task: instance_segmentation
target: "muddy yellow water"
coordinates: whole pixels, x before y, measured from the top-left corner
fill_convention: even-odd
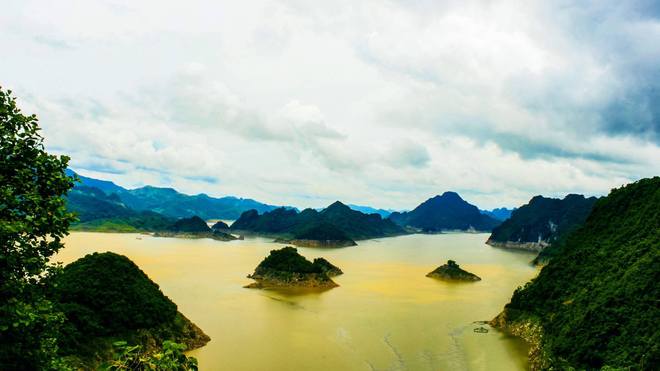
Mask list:
[[[538,272],[528,264],[534,255],[492,248],[484,244],[488,236],[484,234],[415,235],[360,242],[358,246],[339,249],[298,248],[308,258],[323,256],[343,270],[345,274],[334,279],[341,286],[324,292],[278,292],[242,288],[252,281],[245,277],[271,250],[282,246],[260,238],[228,242],[151,237],[131,234],[71,233],[57,260],[67,263],[94,251],[111,251],[126,255],[138,264],[178,306],[180,311],[201,327],[213,339],[208,345],[189,353],[198,358],[201,370],[521,370],[527,369],[526,347],[522,342],[491,329],[488,333],[477,333],[472,330],[483,325],[472,323],[493,318],[510,298],[514,289],[530,279]],[[425,277],[424,275],[450,259],[457,261],[461,267],[482,277],[482,281],[474,283],[449,283]]]

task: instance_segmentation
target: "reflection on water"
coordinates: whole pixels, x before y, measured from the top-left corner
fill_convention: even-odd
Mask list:
[[[246,278],[270,250],[282,246],[259,238],[228,242],[159,238],[129,234],[72,233],[57,260],[67,263],[93,251],[112,251],[126,255],[139,265],[179,307],[182,312],[202,328],[213,340],[205,347],[189,353],[198,358],[201,370],[524,370],[527,366],[525,345],[520,341],[493,330],[477,334],[473,329],[484,325],[473,322],[494,318],[510,298],[513,290],[533,277],[537,271],[528,264],[534,255],[491,248],[483,243],[489,237],[484,234],[415,235],[359,242],[359,246],[339,249],[298,248],[308,258],[323,256],[343,270],[343,275],[333,278],[340,286],[325,292],[244,289],[252,281]],[[480,276],[482,282],[453,284],[425,277],[426,274],[449,259],[457,261],[463,268]]]

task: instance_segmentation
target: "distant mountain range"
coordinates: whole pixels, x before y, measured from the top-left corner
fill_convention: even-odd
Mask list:
[[[584,222],[591,211],[597,199],[593,197],[586,198],[582,195],[570,194],[563,199],[547,198],[540,196],[533,197],[528,204],[522,206],[514,211],[509,219],[505,220],[501,225],[494,229],[487,243],[497,247],[519,248],[540,251],[552,244]]]
[[[418,206],[410,212],[394,212],[388,218],[400,226],[416,228],[424,232],[436,232],[458,230],[465,231],[469,230],[484,231],[490,231],[502,222],[490,216],[482,213],[476,206],[472,205],[465,201],[456,192],[447,192],[429,199]]]
[[[464,230],[491,231],[510,210],[504,208],[480,212],[478,208],[466,202],[456,192],[447,192],[426,201],[410,212],[398,212],[366,206],[348,205],[337,202],[322,210],[307,209],[300,212],[292,207],[279,207],[258,202],[254,200],[231,197],[214,198],[205,194],[187,195],[173,189],[149,186],[133,189],[127,189],[109,181],[85,177],[68,170],[67,175],[77,175],[80,181],[70,192],[67,199],[69,209],[77,213],[80,220],[73,228],[92,230],[125,231],[141,230],[158,231],[166,230],[178,219],[196,216],[205,220],[214,219],[239,220],[230,228],[260,234],[283,234],[291,238],[304,236],[310,239],[314,236],[335,237],[339,240],[357,240],[409,233],[416,230],[423,232],[437,232],[453,230]]]
[[[262,213],[276,209],[276,206],[266,204],[250,199],[244,199],[230,196],[218,198],[211,197],[205,194],[187,195],[170,188],[163,188],[148,186],[130,190],[117,185],[109,181],[95,179],[78,175],[81,182],[75,186],[74,190],[84,187],[97,189],[107,196],[112,198],[112,202],[122,205],[126,208],[136,211],[149,211],[158,213],[171,218],[177,218],[198,216],[204,219],[237,219],[244,211],[254,209]],[[103,200],[99,192],[84,191],[90,196],[96,196]],[[81,209],[82,205],[75,205],[76,200],[69,200],[73,208]],[[73,171],[67,169],[67,175],[74,175]],[[112,210],[118,209],[114,206]]]
[[[255,210],[246,211],[230,227],[233,232],[246,232],[279,237],[284,240],[331,241],[347,243],[351,240],[358,240],[406,234],[403,229],[387,219],[383,219],[379,214],[366,214],[352,209],[342,203],[337,201],[321,211],[306,209],[301,212],[293,209],[279,208],[261,215]]]
[[[497,208],[490,210],[480,210],[481,213],[489,216],[497,220],[502,221],[503,221],[509,218],[514,210],[516,210],[516,208],[510,209],[502,207],[503,208]]]

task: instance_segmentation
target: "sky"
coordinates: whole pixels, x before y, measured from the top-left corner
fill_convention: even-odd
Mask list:
[[[12,91],[24,113],[38,115],[48,151],[71,156],[70,167],[82,175],[111,180],[129,188],[147,185],[173,187],[188,194],[233,195],[278,205],[321,207],[335,201],[393,209],[410,209],[429,197],[452,189],[480,208],[521,206],[536,194],[560,198],[569,193],[605,195],[613,188],[660,172],[660,6],[652,1],[433,1],[429,0],[327,1],[57,1],[5,0],[0,13],[0,86]]]

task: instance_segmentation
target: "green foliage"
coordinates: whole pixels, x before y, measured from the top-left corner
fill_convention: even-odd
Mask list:
[[[597,199],[593,197],[587,198],[581,195],[570,194],[563,199],[556,199],[537,196],[531,199],[529,203],[512,212],[511,217],[494,229],[490,239],[497,242],[539,242],[539,239],[549,243],[555,243],[563,236],[568,234],[583,223],[590,213]],[[550,250],[545,253],[550,254]]]
[[[67,323],[63,331],[66,335],[60,340],[64,353],[75,353],[89,338],[108,336],[118,336],[139,329],[153,328],[172,321],[177,314],[177,307],[160,290],[158,286],[128,258],[109,252],[88,255],[66,266],[54,282],[54,297],[59,309],[66,315]]]
[[[193,341],[205,342],[209,339],[197,328],[177,313],[175,305],[127,258],[108,253],[85,258],[64,268],[50,264],[49,259],[63,247],[62,240],[76,216],[67,210],[65,194],[73,187],[75,178],[66,175],[68,157],[49,155],[44,149],[36,117],[22,115],[13,97],[0,87],[0,370],[76,370],[75,357],[61,357],[73,345],[81,347],[95,345],[95,334],[120,333],[138,335],[133,329],[158,325],[158,338],[175,336],[184,332],[201,334]],[[121,200],[115,195],[107,196],[97,189],[80,187],[68,195],[69,204],[83,205],[85,213],[80,213],[85,221],[98,220],[108,216],[128,218],[137,216],[121,204]],[[154,355],[156,369],[196,369],[196,363],[183,357],[181,345],[165,342],[163,351]]]
[[[657,321],[660,316],[658,301],[660,297],[659,273],[660,259],[660,177],[642,180],[614,190],[605,198],[598,200],[584,225],[556,244],[557,254],[541,271],[537,278],[515,292],[506,309],[511,320],[527,317],[539,318],[544,330],[543,347],[561,363],[566,363],[578,368],[595,369],[605,366],[649,370],[660,364],[660,333],[657,329]]]
[[[49,258],[63,246],[61,240],[66,234],[70,223],[75,220],[73,214],[67,212],[63,197],[73,185],[73,179],[65,175],[68,157],[50,155],[45,151],[35,115],[27,116],[22,114],[10,92],[0,89],[0,369],[22,370],[50,367],[54,359],[57,330],[62,317],[53,311],[52,304],[44,298],[43,278],[57,272],[49,263]]]
[[[312,273],[318,273],[332,275],[343,274],[340,269],[323,258],[316,258],[312,263],[297,252],[296,248],[290,246],[286,246],[278,250],[271,250],[269,256],[264,259],[257,267],[257,272],[270,271],[275,271],[291,273],[299,273],[303,274]]]
[[[298,212],[293,209],[279,208],[261,215],[255,210],[246,211],[241,217],[232,224],[231,230],[238,231],[245,231],[273,235],[280,235],[302,239],[327,240],[356,240],[399,235],[404,233],[403,229],[387,219],[383,220],[378,214],[365,214],[351,209],[347,206],[337,201],[320,212],[312,209],[308,209]]]
[[[313,262],[314,266],[319,268],[322,272],[330,276],[333,276],[343,274],[343,273],[340,268],[339,268],[328,261],[324,258],[320,257],[321,258],[315,258]]]
[[[101,367],[102,370],[109,371],[120,371],[124,370],[137,371],[194,371],[198,370],[197,360],[193,357],[188,357],[183,353],[187,346],[170,341],[164,341],[162,349],[156,352],[143,352],[141,346],[137,345],[130,346],[126,341],[118,341],[113,344],[115,348],[115,354],[114,359]]]
[[[445,230],[467,230],[471,228],[478,230],[490,231],[501,222],[487,215],[482,214],[477,207],[466,202],[456,192],[446,192],[442,195],[436,196],[424,202],[411,211],[402,213],[394,212],[388,218],[400,226],[409,226],[420,229],[426,232],[437,232]]]
[[[315,265],[297,252],[296,248],[290,246],[286,246],[278,250],[271,250],[269,256],[267,257],[259,264],[258,269],[261,268],[285,272],[306,273],[322,273],[324,269],[319,265]]]

